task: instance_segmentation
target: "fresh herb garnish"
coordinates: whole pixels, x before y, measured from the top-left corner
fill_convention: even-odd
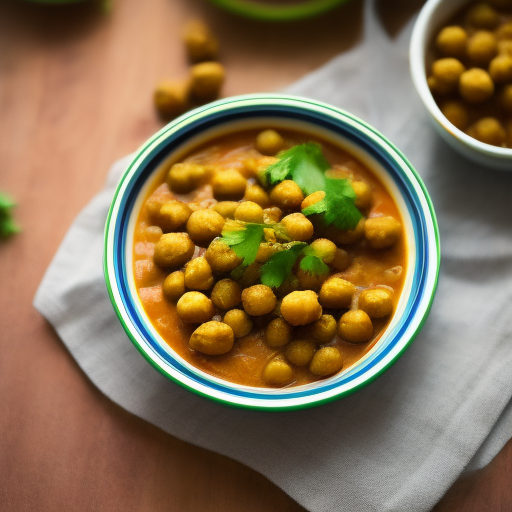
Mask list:
[[[263,224],[230,222],[226,224],[222,233],[222,239],[227,245],[231,247],[236,255],[243,259],[243,265],[247,266],[254,262],[264,235],[264,230],[267,226]]]
[[[291,179],[299,185],[304,194],[308,195],[316,191],[324,189],[325,179],[325,171],[330,168],[330,164],[325,158],[319,145],[314,143],[308,143],[295,146],[281,154],[279,160],[275,163],[270,165],[265,171],[265,178],[268,184],[273,186],[286,179]]]
[[[342,230],[354,230],[362,216],[355,203],[357,197],[353,188],[348,179],[341,179],[325,178],[325,197],[320,201],[302,210],[302,213],[307,216],[315,214],[323,214],[324,222],[329,225],[332,224],[336,227]]]
[[[11,210],[16,204],[9,196],[3,193],[0,193],[0,238],[6,238],[13,234],[21,231],[21,229],[13,219]]]
[[[300,263],[300,268],[305,272],[311,275],[324,275],[329,272],[329,268],[324,262],[321,257],[319,257],[311,246],[307,246],[303,251],[304,256]]]
[[[304,242],[298,242],[290,247],[274,254],[270,258],[260,270],[261,283],[272,288],[278,288],[288,277],[291,273],[294,265],[299,255],[306,245]]]

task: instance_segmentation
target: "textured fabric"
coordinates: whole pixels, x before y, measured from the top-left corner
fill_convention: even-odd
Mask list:
[[[434,132],[414,90],[408,71],[408,47],[411,25],[393,40],[381,27],[371,2],[366,4],[365,35],[361,44],[292,86],[288,92],[329,102],[367,120],[401,148],[424,178],[437,210],[442,240],[442,264],[438,291],[429,319],[415,342],[394,367],[366,388],[345,399],[311,410],[271,414],[226,408],[196,396],[171,383],[150,366],[133,347],[116,318],[107,295],[102,272],[103,227],[115,185],[130,158],[114,164],[105,187],[76,219],[51,265],[36,296],[35,305],[51,323],[89,378],[113,401],[177,437],[236,459],[264,474],[310,511],[428,511],[469,463],[474,468],[489,461],[512,433],[512,407],[496,423],[512,396],[512,325],[509,319],[512,308],[512,228],[510,210],[512,174],[494,172],[472,164],[455,154]]]

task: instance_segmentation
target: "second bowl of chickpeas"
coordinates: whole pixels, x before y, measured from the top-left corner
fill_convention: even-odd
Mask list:
[[[251,95],[225,99],[196,109],[170,123],[143,146],[120,181],[106,222],[104,275],[115,311],[133,344],[156,369],[186,389],[228,405],[269,411],[303,408],[325,403],[353,392],[372,381],[398,359],[420,330],[432,303],[439,269],[439,242],[434,210],[421,179],[403,156],[385,138],[362,121],[329,105],[285,95]]]
[[[512,0],[488,0],[484,2],[469,2],[465,0],[429,0],[422,9],[414,27],[410,49],[410,63],[413,81],[421,99],[432,117],[436,130],[451,146],[464,156],[484,166],[512,171]]]

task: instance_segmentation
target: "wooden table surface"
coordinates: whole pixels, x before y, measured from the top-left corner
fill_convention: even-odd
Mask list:
[[[112,15],[103,15],[95,2],[63,7],[33,5],[13,0],[0,2],[0,190],[10,191],[20,202],[15,214],[25,231],[0,247],[0,511],[203,511],[299,511],[304,509],[262,476],[236,462],[178,440],[114,405],[89,382],[49,325],[32,307],[32,299],[44,272],[74,217],[100,188],[112,161],[134,150],[162,125],[153,111],[151,97],[154,85],[160,78],[184,76],[187,65],[179,35],[184,21],[198,16],[208,21],[222,43],[222,59],[228,74],[224,95],[278,90],[356,43],[361,36],[362,2],[356,0],[330,14],[313,21],[291,25],[265,25],[242,20],[216,10],[203,0],[114,0]],[[436,508],[436,512],[512,511],[512,445],[511,441],[488,467],[458,481]],[[419,1],[382,0],[379,5],[383,22],[392,33],[419,8]]]

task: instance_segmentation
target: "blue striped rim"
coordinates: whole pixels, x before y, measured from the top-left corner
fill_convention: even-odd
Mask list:
[[[251,105],[233,106],[228,110],[214,111],[207,116],[193,119],[188,123],[184,123],[175,131],[170,133],[153,148],[136,170],[120,200],[119,214],[115,220],[114,245],[114,260],[115,276],[124,307],[132,323],[133,327],[146,342],[147,348],[157,354],[160,359],[191,380],[229,395],[270,400],[304,397],[324,392],[356,379],[385,358],[402,338],[424,295],[429,262],[427,228],[427,221],[418,196],[400,167],[382,147],[352,126],[318,111],[303,109],[287,105],[261,105],[256,108]],[[147,321],[140,313],[131,297],[127,275],[133,271],[126,264],[125,249],[128,232],[128,222],[138,195],[148,177],[169,154],[190,138],[208,129],[231,122],[264,117],[275,117],[290,120],[305,121],[321,127],[346,138],[364,150],[382,165],[398,187],[412,220],[417,255],[411,293],[402,317],[391,333],[386,335],[386,343],[381,345],[362,363],[337,378],[333,378],[311,389],[298,388],[273,394],[238,389],[229,383],[225,385],[214,382],[197,373],[191,371],[163,349],[147,328]]]

